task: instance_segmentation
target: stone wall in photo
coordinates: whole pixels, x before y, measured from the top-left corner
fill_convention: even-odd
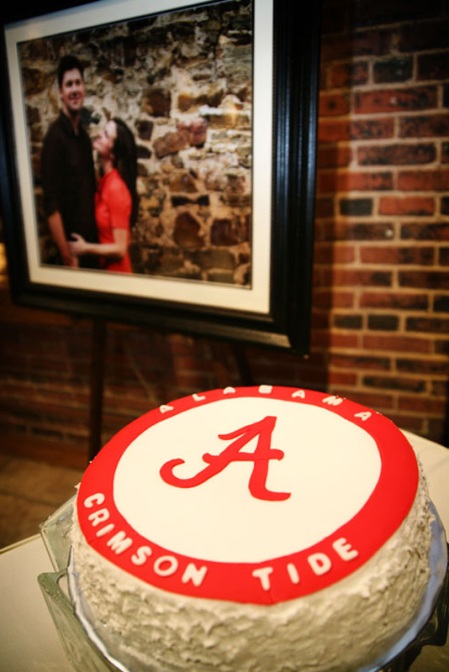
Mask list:
[[[21,45],[20,53],[37,205],[42,258],[44,262],[50,262],[53,248],[41,210],[40,155],[44,133],[59,111],[59,96],[55,73],[59,58],[66,53],[76,54],[85,66],[86,100],[86,119],[89,131],[93,137],[109,118],[119,116],[130,126],[136,137],[138,152],[140,210],[138,220],[133,230],[131,252],[135,272],[150,275],[247,286],[251,283],[252,53],[253,44],[251,3],[247,0],[231,0],[180,11],[170,12],[31,41]]]

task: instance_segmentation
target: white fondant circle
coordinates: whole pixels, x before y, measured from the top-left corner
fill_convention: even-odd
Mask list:
[[[270,397],[238,398],[229,397],[203,405],[199,404],[180,414],[167,418],[143,431],[128,447],[119,461],[114,478],[114,500],[119,511],[137,533],[172,552],[218,562],[258,562],[300,551],[322,540],[354,517],[368,500],[379,480],[381,461],[376,442],[364,429],[325,408],[299,404]],[[284,456],[281,460],[270,459],[266,484],[268,491],[290,493],[289,499],[274,502],[256,498],[250,492],[249,483],[254,466],[254,461],[233,461],[219,473],[195,488],[180,488],[167,483],[160,477],[160,469],[168,461],[179,458],[185,461],[173,470],[179,478],[190,478],[205,468],[204,454],[221,454],[232,441],[218,438],[261,420],[267,416],[277,417],[271,440],[271,448],[283,450]],[[246,453],[254,453],[257,441],[256,437],[241,450]]]

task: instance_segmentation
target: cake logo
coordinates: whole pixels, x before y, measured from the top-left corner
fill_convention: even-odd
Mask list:
[[[91,463],[82,480],[77,499],[77,517],[86,543],[112,564],[153,587],[177,594],[250,604],[272,604],[313,594],[352,574],[375,554],[400,526],[413,505],[417,493],[419,473],[415,455],[405,436],[385,417],[348,400],[319,392],[264,386],[260,388],[230,388],[191,395],[138,418],[125,431],[119,432]]]
[[[180,458],[175,458],[165,463],[160,470],[160,475],[166,484],[181,488],[191,488],[201,485],[221,472],[233,462],[253,462],[253,468],[248,486],[252,496],[257,499],[272,501],[283,501],[290,497],[292,493],[282,492],[275,492],[268,489],[266,484],[268,475],[270,460],[282,460],[284,456],[284,451],[271,447],[272,434],[276,423],[276,416],[267,416],[261,420],[226,434],[217,435],[222,441],[232,441],[222,452],[215,455],[206,452],[201,458],[207,465],[195,475],[185,478],[178,476],[174,473],[175,468],[186,462]],[[253,453],[242,451],[243,447],[257,437],[257,443]]]

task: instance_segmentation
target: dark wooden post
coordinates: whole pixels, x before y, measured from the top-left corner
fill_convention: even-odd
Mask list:
[[[102,446],[103,393],[104,389],[104,371],[107,343],[107,325],[105,320],[100,318],[95,318],[92,323],[91,348],[90,389],[89,440],[89,461],[93,459]]]

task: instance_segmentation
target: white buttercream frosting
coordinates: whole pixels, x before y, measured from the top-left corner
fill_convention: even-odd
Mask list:
[[[200,672],[348,672],[371,668],[407,630],[420,610],[429,579],[429,554],[432,516],[425,483],[421,475],[418,492],[410,513],[398,530],[362,568],[334,585],[310,595],[269,606],[263,606],[194,598],[160,590],[122,571],[100,555],[87,544],[75,519],[72,532],[72,551],[71,586],[77,597],[78,608],[88,620],[110,655],[131,672],[172,672],[179,669]]]

